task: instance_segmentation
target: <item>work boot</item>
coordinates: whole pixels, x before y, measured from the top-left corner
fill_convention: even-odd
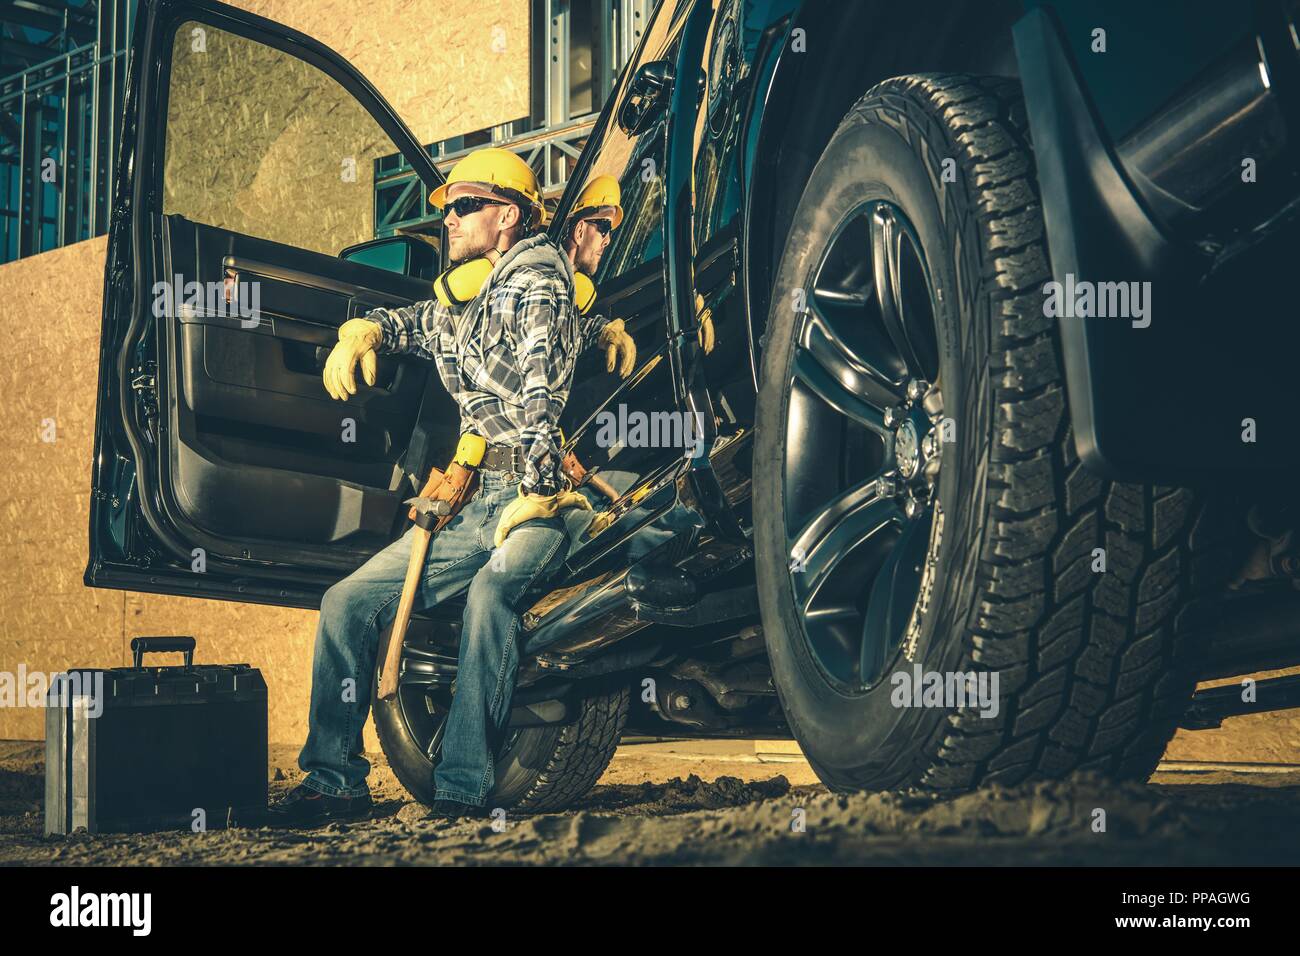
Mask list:
[[[430,816],[441,817],[451,820],[485,818],[490,815],[487,807],[468,804],[453,800],[445,799],[436,799],[430,807]]]
[[[342,797],[327,795],[300,784],[269,807],[266,815],[267,825],[289,827],[313,827],[332,822],[361,819],[369,814],[373,806],[372,798],[368,793],[359,797]]]

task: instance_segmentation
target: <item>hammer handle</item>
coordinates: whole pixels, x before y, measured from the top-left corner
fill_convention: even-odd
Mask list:
[[[390,700],[395,697],[397,690],[403,641],[408,627],[432,535],[431,531],[416,526],[412,535],[411,553],[396,616],[392,626],[386,653],[380,673],[379,697],[383,700]]]
[[[617,500],[620,496],[614,488],[598,474],[589,474],[587,481],[596,491],[607,498],[612,502]]]
[[[597,474],[590,472],[579,462],[574,451],[569,451],[562,460],[561,467],[562,473],[570,479],[575,488],[587,483],[600,494],[608,498],[611,502],[617,500],[619,496],[612,486]]]

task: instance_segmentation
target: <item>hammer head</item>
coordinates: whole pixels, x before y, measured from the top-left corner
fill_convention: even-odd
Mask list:
[[[444,516],[450,513],[449,503],[444,500],[419,497],[408,498],[404,503],[414,508],[419,514],[424,515]]]

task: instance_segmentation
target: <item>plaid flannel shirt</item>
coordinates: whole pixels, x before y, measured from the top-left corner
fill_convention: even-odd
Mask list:
[[[434,298],[396,309],[378,308],[364,316],[382,326],[381,352],[411,354],[432,359],[442,382],[461,410],[461,432],[472,431],[494,444],[524,447],[526,468],[521,484],[526,493],[550,495],[561,490],[559,420],[568,396],[578,354],[595,341],[608,320],[601,316],[580,316],[573,307],[565,276],[524,265],[491,286],[475,323],[459,321],[467,309],[446,307]]]

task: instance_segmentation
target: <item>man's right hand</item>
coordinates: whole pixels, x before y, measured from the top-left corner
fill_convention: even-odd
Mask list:
[[[377,350],[382,338],[382,329],[378,323],[362,318],[347,320],[338,330],[338,340],[327,359],[323,373],[323,380],[326,391],[335,399],[342,401],[357,393],[355,377],[356,366],[360,361],[362,376],[367,385],[374,386],[377,378]]]

